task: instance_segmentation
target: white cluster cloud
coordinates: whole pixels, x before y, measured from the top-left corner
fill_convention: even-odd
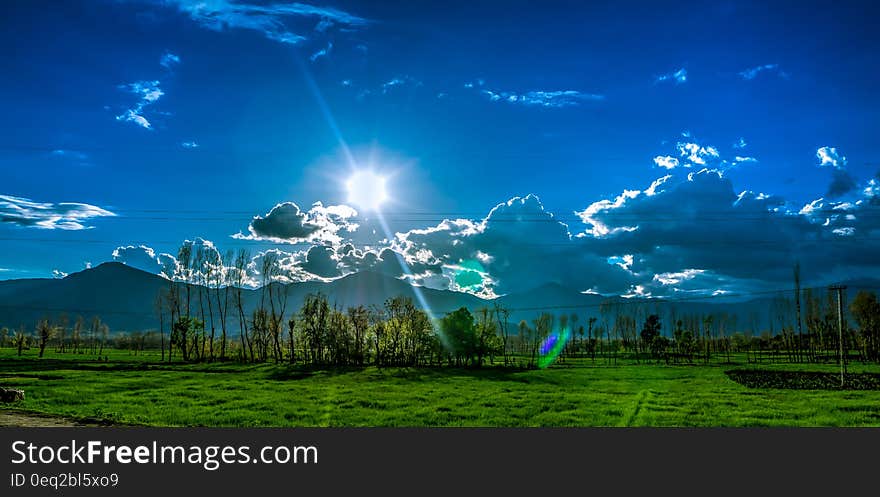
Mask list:
[[[670,81],[675,83],[676,85],[681,84],[686,82],[688,78],[688,74],[686,69],[680,68],[678,70],[655,77],[655,82],[660,83],[658,82]]]
[[[735,192],[731,181],[718,170],[706,168],[681,175],[668,174],[652,181],[648,188],[624,191],[612,199],[600,200],[575,213],[583,224],[574,231],[548,211],[534,194],[513,198],[496,206],[482,219],[446,219],[433,226],[406,231],[368,247],[358,247],[340,235],[332,241],[313,241],[311,246],[295,251],[271,249],[251,257],[242,279],[245,286],[255,287],[265,282],[329,281],[359,271],[374,271],[426,287],[465,292],[487,298],[555,283],[581,291],[629,296],[716,295],[787,287],[796,260],[804,267],[806,283],[844,275],[879,276],[875,258],[880,242],[861,235],[880,232],[880,198],[876,180],[872,180],[849,202],[817,199],[798,209],[776,196],[749,191]],[[315,211],[302,211],[282,203],[250,228],[279,236],[306,239],[321,230]],[[117,249],[113,258],[152,272],[174,274],[173,278],[183,278],[182,265],[169,254],[157,255],[151,248],[130,246]],[[196,240],[194,247],[203,247],[202,265],[214,264],[213,274],[232,270],[208,241]],[[266,261],[271,262],[271,274],[262,273]],[[192,268],[193,274],[204,275],[206,269]]]
[[[792,265],[800,261],[806,285],[849,277],[880,277],[875,255],[880,252],[880,184],[877,177],[848,190],[843,200],[828,196],[796,206],[775,195],[747,190],[738,192],[723,171],[731,166],[714,147],[697,143],[689,133],[686,141],[674,145],[680,156],[656,156],[675,167],[658,166],[667,172],[642,188],[628,189],[574,212],[577,226],[568,225],[546,210],[537,195],[517,196],[492,208],[485,217],[445,219],[435,225],[397,233],[389,238],[356,245],[350,235],[358,229],[357,212],[349,206],[315,204],[305,211],[292,202],[279,203],[264,216],[254,216],[246,235],[239,233],[234,238],[306,245],[296,250],[269,249],[250,258],[241,279],[245,286],[258,286],[268,279],[281,282],[328,281],[359,271],[373,271],[426,287],[464,292],[487,298],[556,283],[583,292],[646,297],[681,295],[728,295],[741,292],[786,288],[790,283]],[[147,247],[127,246],[115,250],[113,258],[173,278],[183,278],[182,264],[169,254],[158,254]],[[216,274],[233,270],[209,241],[197,240],[192,245],[206,255],[200,260]],[[749,157],[737,156],[733,164],[755,160]],[[836,151],[828,149],[828,155],[840,158]],[[194,267],[196,276],[207,270]],[[268,263],[272,272],[263,272]]]
[[[720,154],[716,148],[711,146],[702,146],[696,143],[690,142],[678,142],[677,147],[681,157],[685,157],[690,164],[695,165],[707,165],[707,160],[709,161],[720,158]]]
[[[422,86],[423,84],[421,81],[408,75],[395,77],[385,82],[381,86],[381,92],[385,94],[397,88],[409,85],[416,86]]]
[[[112,253],[113,260],[150,273],[163,275],[169,277],[176,273],[176,260],[173,255],[165,253],[157,253],[151,248],[145,245],[134,246],[134,245],[117,247]]]
[[[308,211],[302,211],[297,204],[290,202],[285,202],[275,206],[264,216],[255,216],[249,226],[247,235],[240,233],[233,235],[234,239],[263,240],[284,243],[322,242],[337,243],[341,241],[340,232],[355,232],[359,226],[354,220],[357,216],[357,211],[352,207],[345,205],[335,205],[325,206],[320,202],[315,202]]]
[[[154,103],[160,99],[164,94],[160,87],[160,83],[157,79],[152,81],[140,81],[118,86],[121,89],[137,95],[139,98],[134,107],[128,109],[122,114],[116,116],[116,120],[128,122],[132,122],[146,129],[152,129],[152,125],[148,119],[142,114],[145,107]]]
[[[635,254],[629,267],[645,292],[660,291],[665,286],[675,285],[680,291],[685,283],[693,290],[712,288],[728,291],[769,285],[784,286],[790,277],[790,269],[796,260],[810,268],[818,281],[831,270],[852,275],[877,274],[879,270],[866,254],[874,253],[880,246],[871,239],[859,239],[859,235],[880,229],[876,215],[880,212],[880,203],[866,193],[853,201],[826,201],[820,198],[798,210],[779,197],[746,191],[736,194],[730,181],[719,170],[705,169],[678,178],[666,179],[662,188],[655,188],[653,194],[643,191],[626,191],[613,201],[607,200],[596,202],[578,214],[588,227],[579,236],[592,250],[616,259],[610,262],[621,263],[620,254]]]
[[[838,153],[838,150],[834,147],[823,146],[818,149],[815,156],[820,160],[820,166],[831,166],[835,168],[843,168],[846,164],[846,157]]]
[[[165,68],[170,70],[176,65],[180,64],[181,60],[179,56],[170,52],[165,52],[160,59],[160,65]]]
[[[426,265],[413,279],[424,284],[473,293],[484,296],[527,290],[548,282],[555,282],[577,288],[590,281],[589,287],[610,288],[626,276],[623,270],[617,271],[607,264],[606,257],[582,251],[580,244],[573,241],[567,226],[545,210],[540,200],[535,195],[526,195],[497,205],[482,220],[448,219],[431,228],[414,230],[397,234],[392,246],[411,264],[415,261],[425,261]]]
[[[779,70],[778,64],[765,64],[745,69],[737,74],[744,80],[754,80],[761,72],[775,72],[779,76],[783,78],[788,78],[788,74],[786,72]]]
[[[397,259],[399,255],[389,248],[379,249],[356,249],[351,243],[335,247],[328,245],[315,245],[303,250],[289,251],[273,248],[250,255],[244,262],[243,271],[239,271],[235,259],[239,255],[229,252],[223,255],[211,241],[197,238],[193,240],[185,240],[176,254],[160,253],[146,245],[131,245],[117,247],[112,254],[113,260],[127,265],[174,281],[205,282],[240,285],[247,288],[256,288],[268,282],[292,283],[308,281],[329,281],[358,271],[369,270],[400,279],[405,275]]]
[[[328,56],[333,47],[333,42],[328,42],[326,46],[315,52],[309,57],[312,62],[316,61],[320,58]]]
[[[704,145],[697,142],[690,132],[683,132],[682,136],[686,141],[678,141],[675,145],[677,155],[658,155],[653,158],[654,165],[659,168],[673,170],[678,168],[709,167],[723,171],[741,164],[753,164],[759,162],[755,157],[744,155],[736,155],[732,158],[723,158],[718,148],[711,145]],[[733,146],[734,149],[742,149],[747,145],[741,137]]]
[[[823,146],[817,150],[816,156],[819,160],[819,167],[831,167],[832,180],[825,195],[830,198],[839,198],[857,189],[858,186],[855,180],[846,169],[847,161],[846,157],[841,154],[836,147]]]
[[[368,24],[366,19],[332,7],[324,7],[295,2],[259,3],[250,3],[227,0],[163,0],[163,4],[174,5],[202,27],[216,31],[227,29],[242,29],[260,32],[267,38],[280,43],[295,44],[304,41],[307,37],[294,31],[290,26],[290,21],[309,17],[321,19],[314,30],[322,32],[336,24],[354,28]]]
[[[7,223],[25,227],[30,227],[42,229],[81,230],[90,228],[88,221],[94,218],[117,216],[113,212],[90,204],[65,202],[55,203],[35,202],[30,199],[8,195],[0,195],[0,223]]]
[[[657,156],[654,158],[654,162],[658,167],[662,167],[668,169],[673,169],[679,166],[681,164],[677,158],[667,155],[665,156]]]
[[[578,106],[587,101],[597,101],[605,99],[603,95],[587,93],[575,90],[531,91],[520,93],[505,91],[497,91],[486,89],[482,89],[481,93],[489,98],[490,101],[553,108],[558,108]]]

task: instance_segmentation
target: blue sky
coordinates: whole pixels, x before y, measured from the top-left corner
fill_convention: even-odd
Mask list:
[[[569,2],[335,2],[331,4],[219,0],[11,2],[0,22],[0,93],[4,115],[0,125],[0,278],[48,277],[114,259],[156,271],[159,253],[174,254],[185,239],[224,251],[231,249],[279,250],[290,280],[332,278],[366,268],[403,276],[390,251],[399,253],[416,283],[491,296],[554,281],[583,291],[659,296],[788,288],[793,263],[801,260],[807,281],[818,283],[855,276],[880,276],[880,268],[870,256],[880,240],[877,65],[876,10],[867,4],[728,2],[592,2],[580,5]],[[361,168],[385,177],[389,200],[376,212],[351,204],[345,182]]]

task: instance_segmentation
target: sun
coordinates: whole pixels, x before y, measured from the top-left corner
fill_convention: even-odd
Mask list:
[[[378,211],[381,205],[388,200],[388,194],[386,188],[386,178],[375,173],[369,170],[361,170],[353,173],[346,182],[346,186],[348,193],[348,201],[359,207],[369,210]]]

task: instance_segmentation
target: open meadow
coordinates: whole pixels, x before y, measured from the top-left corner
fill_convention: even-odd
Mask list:
[[[278,427],[331,426],[488,426],[493,427],[550,426],[880,426],[880,390],[832,390],[749,388],[729,379],[726,370],[756,370],[836,372],[834,364],[747,364],[744,357],[734,357],[731,364],[670,365],[634,362],[621,358],[616,366],[588,359],[567,359],[542,370],[522,370],[491,366],[480,368],[348,368],[317,370],[270,364],[210,363],[160,363],[158,354],[148,351],[136,356],[126,351],[109,350],[104,361],[91,356],[49,352],[40,360],[32,349],[18,358],[12,349],[0,349],[0,385],[26,390],[26,400],[14,404],[14,410],[54,415],[82,422],[163,426]],[[877,365],[850,364],[849,373],[880,373]]]

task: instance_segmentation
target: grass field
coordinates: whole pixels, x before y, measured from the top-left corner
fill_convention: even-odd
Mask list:
[[[750,367],[742,361],[738,364],[683,366],[622,364],[610,366],[588,360],[571,360],[544,370],[466,369],[367,369],[310,371],[275,365],[209,364],[158,364],[158,355],[133,356],[112,350],[106,363],[87,355],[61,355],[48,351],[45,358],[37,360],[35,350],[18,359],[12,349],[0,349],[0,386],[23,388],[27,397],[14,408],[80,419],[160,426],[534,426],[880,426],[880,391],[750,389],[727,378],[725,370]],[[835,372],[835,365],[761,365],[763,369]],[[876,366],[851,365],[850,371],[880,372]]]

